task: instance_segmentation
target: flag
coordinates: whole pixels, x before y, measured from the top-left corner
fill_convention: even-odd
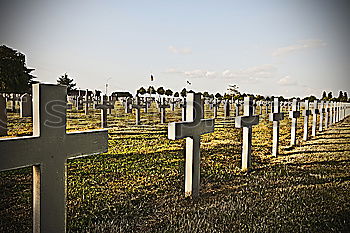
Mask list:
[[[154,78],[152,74],[151,74],[150,78],[152,82],[154,79]]]

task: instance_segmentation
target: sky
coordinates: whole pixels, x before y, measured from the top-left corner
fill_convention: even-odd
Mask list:
[[[1,0],[0,5],[0,42],[25,54],[28,66],[35,69],[34,74],[38,81],[56,83],[57,78],[65,73],[73,78],[79,88],[105,90],[105,84],[109,83],[108,92],[126,90],[133,93],[142,86],[146,88],[150,85],[178,91],[185,87],[196,91],[207,91],[211,93],[226,92],[229,85],[238,85],[240,93],[247,93],[290,97],[297,96],[302,97],[310,95],[321,96],[324,90],[338,96],[339,90],[350,92],[350,19],[350,4],[342,0],[253,0],[231,1],[218,0],[214,1],[176,0],[121,1],[89,0],[60,1],[40,0]],[[155,81],[149,81],[152,73]]]

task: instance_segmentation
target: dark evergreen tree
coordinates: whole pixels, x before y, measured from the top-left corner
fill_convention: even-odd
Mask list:
[[[180,93],[181,96],[184,97],[187,95],[187,91],[186,88],[183,88],[181,92]]]
[[[76,89],[75,86],[76,86],[76,82],[75,84],[73,78],[69,78],[66,72],[65,74],[58,78],[57,80],[57,84],[62,85],[68,86],[67,87],[67,92],[69,92]]]
[[[36,83],[32,80],[36,77],[30,74],[34,69],[27,68],[25,61],[25,55],[15,50],[4,45],[0,45],[0,92],[20,93],[29,92],[31,88],[31,84]]]
[[[168,96],[172,96],[173,95],[173,91],[169,89],[168,88],[165,92],[165,95]]]
[[[137,90],[137,94],[143,95],[147,93],[145,88],[143,87],[142,87]]]

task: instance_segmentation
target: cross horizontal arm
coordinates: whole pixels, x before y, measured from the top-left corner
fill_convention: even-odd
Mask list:
[[[199,123],[193,122],[177,122],[169,123],[168,130],[168,138],[174,140],[183,138],[188,137],[198,136],[203,134],[210,133],[214,132],[214,119],[202,119]]]
[[[38,137],[27,136],[25,137],[20,137],[8,138],[0,139],[0,171],[13,169],[25,167],[30,166],[41,163],[42,161],[40,154],[42,153],[41,141],[43,140]]]
[[[67,133],[66,138],[64,149],[66,153],[67,158],[71,158],[107,152],[108,148],[108,130],[92,130],[90,131],[83,131],[79,132]]]
[[[284,119],[284,113],[270,113],[269,117],[269,121],[279,121]]]
[[[257,115],[253,116],[239,116],[235,118],[235,126],[236,128],[249,127],[253,127],[251,126],[259,124],[259,116]]]

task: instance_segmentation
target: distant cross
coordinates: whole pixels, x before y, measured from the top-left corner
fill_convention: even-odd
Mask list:
[[[274,105],[273,109],[273,113],[270,114],[270,121],[273,121],[273,140],[272,155],[276,157],[277,157],[278,153],[279,141],[279,127],[280,123],[279,122],[284,119],[284,113],[280,112],[280,105],[279,98],[275,96],[273,104]]]
[[[182,103],[180,103],[180,106],[182,110],[182,121],[186,121],[187,107],[186,97],[184,97]]]
[[[125,109],[125,113],[131,113],[132,111],[132,107],[131,109],[132,105],[132,99],[130,97],[126,97],[128,98],[126,99],[124,105]]]
[[[214,111],[214,118],[217,118],[218,110],[218,106],[219,108],[220,103],[217,98],[215,98],[213,104],[212,104]]]
[[[270,105],[269,101],[265,101],[265,107],[266,115],[268,115],[269,111],[269,105]]]
[[[315,100],[314,103],[312,111],[313,118],[312,121],[312,136],[316,136],[317,122],[318,114],[319,116],[320,112],[318,108],[318,100]]]
[[[334,103],[333,102],[329,102],[329,128],[333,123],[333,107]]]
[[[325,129],[328,129],[329,123],[329,101],[326,101],[324,107],[324,111],[325,115],[324,120],[324,125]]]
[[[300,116],[300,111],[298,111],[298,104],[296,99],[293,99],[292,104],[292,111],[289,112],[289,116],[292,120],[291,125],[291,146],[295,145],[296,143],[296,136],[297,122],[297,118],[301,117]]]
[[[32,115],[32,97],[27,92],[20,97],[20,117],[31,117]]]
[[[226,118],[230,117],[230,103],[228,99],[227,98],[224,102],[224,117]]]
[[[185,195],[195,197],[199,195],[200,183],[200,136],[203,134],[210,133],[214,132],[214,119],[201,119],[202,112],[201,105],[201,94],[197,93],[188,93],[187,98],[187,112],[186,110],[187,118],[187,122],[179,122],[169,123],[168,128],[168,138],[174,140],[184,138],[186,138],[186,148],[185,171]]]
[[[7,134],[7,116],[6,101],[5,96],[4,98],[1,94],[0,97],[0,136],[6,136]]]
[[[336,105],[336,114],[337,112],[336,117],[336,122],[339,122],[340,120],[340,102],[337,102]]]
[[[101,111],[101,127],[103,128],[107,128],[108,126],[107,110],[113,109],[114,107],[114,105],[110,105],[108,101],[104,98],[102,104],[95,105],[95,109],[100,109]]]
[[[309,100],[305,100],[304,105],[305,105],[305,109],[303,110],[304,122],[304,129],[303,140],[308,140],[308,123],[309,117],[311,114],[311,110],[309,110]]]
[[[88,115],[89,113],[89,105],[94,103],[93,99],[92,101],[89,95],[88,89],[86,89],[85,98],[85,100],[81,102],[85,105],[84,106],[85,115]]]
[[[67,159],[105,152],[107,151],[107,142],[108,136],[106,130],[100,130],[66,133],[66,87],[46,84],[34,84],[32,89],[33,93],[33,136],[0,139],[0,171],[33,166],[33,232],[48,232],[52,233],[59,232],[66,232],[66,163]]]
[[[165,98],[161,98],[163,99],[160,99],[158,106],[159,110],[160,108],[161,118],[161,122],[162,124],[166,122],[166,108],[169,108],[170,106],[170,105],[165,103]]]
[[[238,117],[240,113],[240,105],[239,100],[236,100],[235,107],[236,113],[236,117]]]
[[[262,110],[263,102],[261,101],[259,101],[259,115],[262,115]]]
[[[320,102],[319,115],[320,113],[319,127],[319,131],[322,132],[323,130],[323,126],[324,122],[323,121],[325,110],[324,106],[324,102],[322,99]]]
[[[238,128],[243,128],[243,139],[242,160],[242,170],[248,170],[251,166],[251,157],[252,135],[252,127],[253,125],[257,125],[259,122],[259,116],[257,115],[253,115],[253,104],[252,97],[248,96],[244,98],[244,114],[243,116],[239,116],[235,118],[235,127]]]
[[[333,102],[332,107],[333,115],[332,124],[335,124],[336,122],[336,117],[337,113],[336,108],[337,103],[335,102]]]
[[[145,108],[146,106],[147,105],[143,105],[140,103],[140,99],[139,96],[136,96],[135,99],[135,104],[132,104],[132,108],[135,108],[136,110],[135,114],[136,118],[136,120],[135,124],[138,125],[140,124],[140,120],[141,116],[140,118],[141,112],[141,108]]]

